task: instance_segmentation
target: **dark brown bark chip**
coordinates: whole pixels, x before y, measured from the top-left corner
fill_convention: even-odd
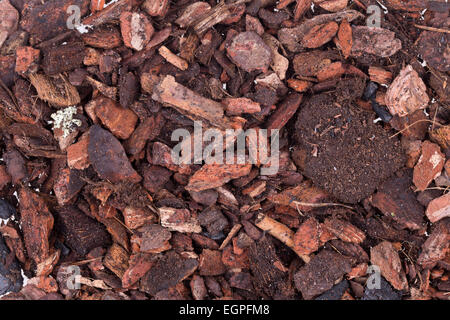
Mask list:
[[[169,289],[188,277],[198,268],[198,261],[195,259],[185,259],[174,251],[169,251],[163,256],[161,258],[140,281],[140,289],[149,294],[154,295],[163,290]]]
[[[332,288],[336,281],[351,270],[350,260],[347,258],[335,252],[328,250],[322,250],[305,266],[300,269],[294,276],[295,287],[301,292],[304,299],[311,299],[320,294],[323,293]]]
[[[94,169],[99,175],[101,177],[115,183],[120,183],[126,181],[136,183],[142,179],[133,168],[127,157],[123,147],[120,143],[118,139],[113,136],[109,131],[102,129],[99,125],[95,125],[90,128],[88,150],[90,163],[91,163]]]
[[[407,174],[402,177],[392,177],[381,185],[377,192],[372,197],[372,204],[379,209],[382,213],[396,221],[404,228],[408,228],[412,230],[417,230],[423,227],[424,221],[425,211],[422,205],[417,201],[416,196],[410,188],[412,181],[411,174]]]
[[[378,185],[404,164],[405,159],[398,139],[390,139],[388,133],[373,122],[375,117],[359,110],[348,104],[336,105],[333,96],[329,94],[320,94],[307,101],[298,113],[295,136],[303,150],[307,150],[307,154],[304,174],[311,179],[317,185],[335,196],[341,201],[351,203],[356,203],[373,193]],[[322,110],[318,114],[317,110]]]
[[[56,229],[63,237],[67,245],[74,251],[81,256],[85,255],[93,249],[97,247],[107,247],[111,242],[111,238],[103,225],[83,213],[76,208],[71,206],[65,206],[56,211]]]

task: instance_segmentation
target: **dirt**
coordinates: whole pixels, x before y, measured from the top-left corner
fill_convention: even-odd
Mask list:
[[[404,165],[405,158],[398,138],[390,139],[387,131],[374,122],[376,117],[372,114],[360,110],[350,101],[336,102],[345,98],[339,97],[341,93],[337,91],[336,93],[316,95],[304,104],[298,114],[294,134],[300,149],[306,150],[307,156],[305,161],[304,174],[317,185],[330,193],[342,202],[351,203],[356,203],[373,193],[383,181]],[[345,88],[350,91],[350,87]]]

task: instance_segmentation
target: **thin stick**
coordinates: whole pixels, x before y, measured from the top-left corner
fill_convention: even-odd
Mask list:
[[[421,122],[429,122],[433,124],[436,122],[428,119],[423,119],[421,120],[415,121],[415,122],[409,125],[403,129],[399,131],[395,134],[391,136],[390,135],[390,139],[394,137],[407,130],[414,125]]]
[[[295,201],[293,201],[291,202],[297,205],[304,206],[317,207],[315,208],[321,207],[334,206],[338,206],[353,210],[354,210],[354,207],[349,206],[337,203],[311,203]]]
[[[237,224],[233,226],[233,227],[230,231],[228,235],[219,248],[219,250],[223,250],[228,244],[231,240],[237,233],[241,228],[242,226],[241,224]]]
[[[421,29],[429,31],[439,32],[444,33],[449,33],[450,35],[450,30],[448,29],[425,26],[414,24],[415,27]]]

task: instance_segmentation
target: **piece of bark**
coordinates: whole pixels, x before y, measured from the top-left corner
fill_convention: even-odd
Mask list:
[[[198,220],[201,226],[205,227],[212,238],[216,237],[221,235],[222,231],[229,225],[227,220],[219,208],[215,206],[211,206],[202,211],[198,216]]]
[[[417,261],[424,268],[428,269],[432,269],[437,263],[445,258],[448,254],[450,250],[450,219],[444,219],[436,224],[436,226],[431,233],[429,237],[422,246],[420,254]]]
[[[428,205],[426,211],[426,215],[430,221],[430,222],[435,223],[440,220],[450,216],[450,194],[446,193],[448,194],[446,194],[431,201]]]
[[[167,47],[163,46],[161,46],[158,50],[159,54],[166,60],[173,65],[179,69],[183,71],[188,69],[189,65],[188,64],[185,60],[171,52]]]
[[[3,153],[4,160],[6,164],[6,170],[7,174],[11,177],[11,182],[15,185],[19,184],[27,177],[27,173],[25,165],[25,160],[19,151],[13,148],[12,148]]]
[[[325,192],[318,188],[312,185],[309,181],[305,181],[297,186],[290,188],[286,189],[280,193],[269,196],[269,201],[279,205],[289,206],[295,209],[299,209],[303,212],[307,212],[314,209],[314,204],[317,204],[329,197]]]
[[[172,154],[172,149],[168,146],[162,143],[158,142],[154,142],[152,145],[151,163],[155,165],[163,166],[172,171],[181,173],[182,174],[191,174],[191,170],[189,165],[181,164],[179,165],[175,163]],[[148,160],[151,157],[147,156]]]
[[[139,253],[137,254],[131,255],[129,262],[129,267],[124,273],[122,280],[122,285],[124,288],[128,288],[132,286],[136,283],[150,270],[154,263],[154,259],[152,255]]]
[[[307,255],[296,251],[296,247],[294,241],[294,232],[285,225],[271,218],[266,215],[260,215],[255,223],[257,227],[264,231],[268,232],[271,235],[279,240],[295,252],[307,263],[311,260]]]
[[[128,262],[129,258],[127,251],[118,244],[114,243],[109,249],[103,261],[104,265],[121,279],[122,279],[125,273],[129,266]]]
[[[127,251],[130,251],[130,243],[126,227],[121,223],[121,221],[116,218],[117,213],[116,209],[110,206],[106,205],[101,207],[100,206],[99,211],[100,221],[105,225],[108,232],[111,236],[113,242],[118,244]],[[102,207],[107,208],[107,212],[101,213],[102,210],[100,210]]]
[[[444,45],[450,41],[450,33],[445,33],[430,31],[423,31],[419,37],[417,41],[418,52],[427,63],[430,66],[442,72],[446,72],[450,71],[450,60],[448,56],[448,49],[446,45]]]
[[[74,19],[69,19],[71,11],[68,11],[69,6],[73,5],[79,8],[81,17],[88,13],[90,5],[90,0],[62,0],[57,2],[49,1],[45,2],[27,3],[22,10],[20,24],[23,29],[30,33],[30,41],[31,45],[47,40],[51,39],[68,31],[68,22],[75,23]],[[47,17],[44,19],[41,17]]]
[[[389,179],[380,186],[376,194],[372,196],[372,204],[379,209],[385,215],[392,218],[404,228],[408,228],[412,230],[419,230],[423,225],[424,209],[416,199],[414,192],[410,189],[411,183],[411,178],[407,176],[405,177],[393,177]]]
[[[158,191],[169,181],[172,174],[169,170],[160,166],[153,166],[144,168],[143,175],[144,179],[143,184],[146,189],[152,193],[156,193]]]
[[[57,201],[60,206],[63,206],[71,202],[71,201],[81,190],[84,187],[85,183],[80,177],[78,170],[73,170],[66,168],[59,172],[58,178],[54,182],[53,188]]]
[[[314,218],[310,218],[302,223],[294,235],[293,240],[296,253],[297,252],[304,255],[309,255],[314,252],[318,250],[320,246],[320,236],[322,232],[321,226],[318,221]]]
[[[215,190],[211,189],[199,192],[190,191],[189,193],[193,200],[198,203],[204,205],[208,207],[213,205],[217,202],[218,198],[218,192]]]
[[[260,104],[251,100],[252,99],[244,98],[227,98],[223,100],[222,101],[222,102],[225,106],[226,113],[231,116],[236,115],[240,115],[243,113],[251,114],[260,112],[261,110]]]
[[[47,47],[43,48],[43,55],[42,66],[44,71],[47,76],[52,76],[75,69],[81,66],[85,55],[85,48],[83,42],[79,41],[72,41],[63,45]]]
[[[193,174],[189,180],[188,186],[186,186],[186,190],[199,192],[204,190],[216,188],[222,186],[231,180],[247,175],[251,172],[252,164],[206,164],[204,166]]]
[[[319,71],[323,69],[332,63],[333,56],[329,53],[325,51],[314,50],[307,52],[303,52],[296,55],[293,60],[293,67],[296,74],[305,77],[315,77]]]
[[[19,20],[19,14],[16,9],[12,6],[8,0],[3,0],[0,4],[0,47],[1,47],[11,33],[12,33],[17,29]]]
[[[54,219],[43,199],[29,189],[21,188],[19,192],[21,219],[21,225],[24,236],[24,240],[28,255],[37,265],[48,257],[50,248],[49,241],[50,234],[53,228],[54,223]]]
[[[247,31],[253,31],[257,33],[258,35],[262,36],[264,33],[264,28],[258,18],[252,16],[247,14],[245,17],[246,32]]]
[[[160,253],[171,249],[169,242],[172,236],[171,232],[167,229],[158,224],[146,224],[146,225],[136,230],[135,234],[131,237],[131,243],[139,245],[139,252],[144,253]]]
[[[331,21],[324,24],[314,26],[314,27],[307,31],[302,40],[301,45],[306,48],[310,48],[312,49],[320,47],[330,41],[336,34],[339,28],[338,23]]]
[[[400,290],[408,290],[408,283],[404,272],[402,266],[399,256],[397,252],[391,243],[387,241],[384,241],[379,244],[371,249],[370,253],[372,266],[373,265],[380,267],[381,274],[395,289]]]
[[[56,221],[57,229],[65,239],[65,243],[80,256],[84,256],[93,249],[97,247],[107,247],[111,242],[111,238],[103,225],[83,213],[76,208],[71,206],[66,206],[57,210]]]
[[[340,62],[335,62],[326,66],[316,74],[318,82],[324,82],[331,79],[338,78],[345,74],[355,75],[362,78],[366,78],[366,75],[360,70],[353,65],[347,64]]]
[[[185,259],[173,250],[168,252],[160,259],[156,263],[140,281],[140,289],[145,292],[154,295],[159,292],[173,287],[178,283],[182,281],[194,273],[198,266],[198,261],[195,259]]]
[[[73,144],[66,149],[67,153],[67,163],[70,169],[75,169],[82,170],[88,168],[90,165],[88,154],[89,135],[84,133],[78,141],[78,142]]]
[[[342,10],[346,8],[348,3],[348,0],[313,0],[314,4],[328,11],[333,12],[337,12]]]
[[[229,45],[226,47],[227,53],[231,60],[240,68],[248,72],[250,72],[258,70],[262,72],[266,72],[272,62],[272,53],[269,47],[264,42],[260,36],[256,33],[251,31],[252,32],[243,32],[234,37]]]
[[[186,7],[175,22],[177,24],[182,28],[185,28],[190,26],[200,17],[204,15],[210,11],[211,10],[211,6],[206,2],[200,1],[193,3]]]
[[[277,109],[270,117],[268,121],[266,126],[269,131],[275,129],[279,130],[283,128],[290,119],[291,119],[298,109],[303,99],[303,95],[295,93],[292,93],[285,99]]]
[[[101,177],[115,183],[121,183],[125,181],[136,183],[140,182],[143,179],[139,175],[133,168],[126,155],[125,151],[119,141],[109,132],[97,125],[91,127],[89,134],[89,142],[88,149],[89,159],[94,169],[99,175]]]
[[[315,257],[310,260],[312,261],[300,269],[294,276],[295,287],[302,293],[303,298],[309,300],[320,294],[321,294],[332,288],[335,283],[339,279],[345,274],[351,271],[351,267],[349,259],[333,251],[327,250],[321,250]]]
[[[262,36],[263,40],[270,48],[272,52],[272,60],[271,67],[273,71],[277,74],[280,80],[284,80],[286,76],[286,73],[289,67],[289,60],[278,52],[281,46],[279,41],[274,36],[264,33]]]
[[[5,165],[0,165],[0,191],[8,184],[11,182],[11,177],[8,173]],[[2,211],[0,208],[0,217],[4,218],[2,219],[8,219],[2,217]]]
[[[222,255],[221,251],[204,249],[200,255],[199,260],[199,271],[200,275],[205,276],[216,276],[225,273],[226,269],[222,262]]]
[[[95,114],[101,121],[117,138],[122,139],[126,139],[130,137],[134,130],[138,119],[137,115],[132,111],[128,109],[122,107],[114,101],[108,98],[104,97],[99,97],[91,102],[95,104]]]
[[[444,166],[445,160],[444,154],[440,151],[440,147],[436,144],[430,142],[427,140],[422,143],[422,152],[418,162],[414,168],[414,172],[413,181],[418,191],[424,191],[434,179],[441,175],[441,172]]]
[[[328,229],[330,232],[343,241],[353,243],[357,243],[355,244],[362,243],[365,239],[365,233],[360,230],[354,226],[350,223],[344,220],[336,218],[327,218],[324,223],[324,227]]]
[[[15,72],[24,75],[28,73],[35,73],[38,71],[40,54],[40,50],[27,46],[22,46],[17,49],[16,54],[16,59]]]
[[[149,209],[143,208],[135,208],[131,206],[127,206],[122,212],[124,217],[124,222],[127,227],[132,230],[137,229],[149,223],[153,223],[157,220],[155,216]]]
[[[53,77],[49,77],[43,74],[35,73],[37,74],[30,74],[29,78],[34,87],[35,87],[40,99],[47,101],[51,105],[57,107],[66,107],[73,106],[79,104],[81,99],[77,90],[63,75]]]
[[[386,0],[386,6],[394,10],[400,10],[412,12],[416,12],[421,11],[427,7],[427,2],[422,0]]]
[[[294,52],[300,52],[303,48],[301,40],[308,31],[315,26],[323,24],[332,21],[340,21],[346,19],[349,23],[358,18],[362,18],[364,16],[356,10],[347,10],[339,12],[328,14],[323,14],[315,17],[311,19],[307,20],[298,26],[293,28],[282,28],[278,30],[278,38],[282,44],[284,44],[289,51]]]
[[[353,44],[353,40],[352,29],[348,21],[344,19],[341,23],[337,34],[337,44],[338,48],[340,48],[345,59],[346,59],[350,56]],[[344,0],[345,4],[349,0]]]
[[[145,14],[137,12],[123,12],[120,16],[120,21],[121,31],[124,43],[128,47],[136,50],[141,51],[149,42],[154,33],[154,29],[152,25],[148,19]]]
[[[159,209],[159,213],[161,221],[161,225],[165,227],[171,231],[177,231],[183,233],[200,233],[202,230],[197,217],[189,212],[189,210],[185,209],[178,209],[163,207]]]
[[[85,33],[81,35],[82,40],[84,41],[86,45],[91,47],[103,49],[113,49],[118,47],[122,44],[122,40],[120,31],[117,27],[109,25],[102,25],[104,26],[97,27],[88,33]]]
[[[223,126],[224,122],[224,111],[223,106],[219,103],[205,98],[176,82],[174,76],[166,75],[154,88],[152,98],[153,99],[161,103],[168,104],[188,113],[188,115],[192,115],[194,119],[198,118],[203,119],[219,127]]]
[[[404,117],[394,116],[389,123],[396,130],[402,132],[402,137],[412,139],[424,140],[428,131],[429,124],[428,123],[429,118],[422,110],[418,110]]]
[[[392,56],[402,48],[402,44],[400,40],[395,37],[395,33],[389,30],[381,28],[375,28],[364,26],[352,26],[353,38],[353,44],[351,52],[351,56],[358,57],[365,53],[375,55],[383,58]]]
[[[150,16],[163,17],[166,15],[170,6],[170,1],[168,0],[146,0],[141,6],[143,10],[149,14]]]
[[[195,300],[204,300],[208,294],[204,279],[200,276],[196,275],[194,275],[190,281],[190,285],[192,296]]]
[[[386,94],[385,101],[390,113],[393,115],[405,116],[419,109],[423,109],[427,107],[430,100],[426,92],[426,87],[424,83],[412,66],[408,65],[400,71],[399,75],[397,76],[389,87]]]
[[[393,76],[391,72],[387,71],[382,68],[374,66],[370,66],[368,73],[369,71],[370,80],[377,83],[387,85],[391,83],[392,79]]]

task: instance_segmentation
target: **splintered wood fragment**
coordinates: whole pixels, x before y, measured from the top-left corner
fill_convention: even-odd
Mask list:
[[[256,226],[264,231],[266,231],[271,235],[281,241],[299,255],[300,259],[301,257],[305,263],[308,263],[310,260],[309,256],[300,253],[296,251],[296,247],[294,245],[294,232],[285,225],[265,215],[260,215],[255,223]]]
[[[206,12],[203,16],[198,19],[193,26],[195,32],[200,35],[215,25],[225,20],[231,16],[233,12],[232,11],[233,7],[237,6],[244,3],[250,2],[252,0],[239,0],[226,4],[223,0],[216,6],[210,10]]]
[[[223,105],[217,102],[203,97],[191,90],[176,82],[174,76],[167,75],[154,87],[152,99],[157,101],[177,108],[187,113],[191,119],[196,120],[203,119],[208,121],[215,126],[222,127],[225,121]]]
[[[188,63],[186,61],[170,51],[166,46],[161,46],[159,49],[159,54],[170,63],[179,69],[184,71],[185,70],[189,67]]]
[[[368,71],[370,78],[371,81],[376,82],[380,84],[385,85],[389,84],[392,80],[392,73],[383,69],[383,68],[372,66],[370,66]]]
[[[66,107],[76,105],[80,102],[80,97],[78,92],[76,88],[62,75],[55,77],[49,77],[43,74],[30,74],[29,78],[34,87],[35,87],[40,99],[47,101],[51,105],[57,107]]]
[[[130,11],[134,3],[134,0],[120,0],[99,11],[98,11],[82,20],[82,25],[98,26],[113,21],[118,22],[122,12]]]
[[[223,250],[229,243],[234,236],[238,233],[242,226],[241,224],[237,224],[233,226],[233,227],[230,231],[228,235],[219,248],[219,250]]]

